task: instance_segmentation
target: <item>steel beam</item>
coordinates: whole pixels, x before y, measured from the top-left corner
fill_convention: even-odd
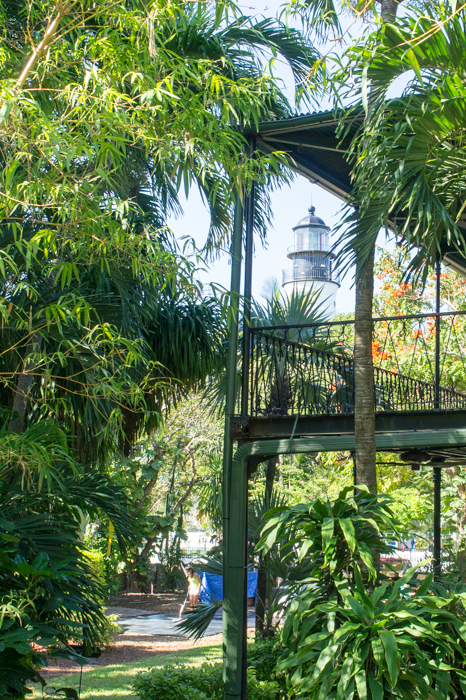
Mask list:
[[[246,659],[244,653],[247,629],[244,622],[247,611],[247,603],[245,583],[247,582],[247,549],[246,545],[247,511],[247,478],[249,461],[254,460],[256,464],[265,460],[272,455],[285,454],[297,454],[336,451],[345,451],[354,449],[354,435],[335,436],[317,436],[310,438],[294,438],[270,440],[260,440],[243,444],[237,449],[232,462],[232,481],[235,485],[230,494],[229,557],[228,573],[235,585],[229,597],[227,610],[224,605],[224,618],[228,619],[230,635],[225,655],[228,672],[225,687],[225,700],[245,700],[245,689]],[[414,431],[376,435],[377,450],[391,445],[398,444],[399,448],[424,446],[425,438],[429,440],[432,448],[446,442],[450,445],[466,445],[466,428],[460,430],[442,432],[449,434],[438,437],[438,433],[443,431],[423,431],[429,435]]]
[[[242,413],[246,414],[248,411],[249,387],[249,369],[251,337],[250,329],[251,315],[252,287],[252,276],[254,245],[254,224],[255,202],[255,183],[252,182],[250,191],[247,197],[246,204],[245,257],[244,287],[243,306],[243,330],[242,375],[241,408]],[[252,159],[255,149],[255,140],[253,136],[250,140],[250,146],[249,155]]]
[[[354,432],[354,416],[350,414],[336,414],[334,415],[292,416],[250,417],[246,416],[233,416],[231,420],[232,435],[238,440],[247,440],[285,438],[293,434],[297,437],[328,434],[350,434]],[[376,433],[388,432],[425,431],[460,429],[466,425],[466,410],[461,409],[447,411],[443,410],[434,410],[403,412],[381,412],[376,414]]]
[[[232,416],[235,409],[238,348],[238,322],[240,295],[242,240],[243,218],[243,208],[239,194],[236,194],[235,211],[233,232],[230,252],[231,256],[231,278],[228,339],[228,352],[226,382],[225,428],[223,456],[223,477],[222,481],[223,495],[223,532],[224,554],[224,589],[223,622],[224,648],[224,681],[225,687],[230,684],[231,667],[228,661],[228,650],[235,636],[234,630],[231,629],[232,616],[230,611],[234,605],[230,592],[235,585],[235,581],[230,581],[230,572],[226,566],[229,559],[229,520],[230,506],[231,470],[233,451],[233,441],[230,430]]]
[[[434,496],[433,529],[433,559],[434,579],[439,580],[441,576],[441,467],[433,467],[433,474]]]
[[[440,392],[441,370],[441,359],[440,354],[441,350],[440,343],[441,323],[440,325],[441,293],[441,266],[440,257],[438,257],[435,266],[436,288],[435,315],[435,346],[434,369],[434,390],[435,394],[434,405],[437,410],[440,406]]]

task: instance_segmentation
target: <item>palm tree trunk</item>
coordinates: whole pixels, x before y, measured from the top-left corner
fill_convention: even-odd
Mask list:
[[[374,249],[364,270],[357,266],[355,318],[355,341],[354,352],[355,388],[355,484],[365,484],[371,492],[377,493],[375,434],[374,376],[373,369],[372,344],[373,325],[372,316]]]
[[[372,345],[373,325],[372,316],[373,294],[373,273],[375,254],[375,247],[372,252],[364,269],[358,263],[356,269],[355,339],[354,359],[355,375],[355,452],[354,459],[355,484],[365,484],[371,492],[377,493],[375,430],[374,378],[373,368]],[[395,18],[398,4],[397,0],[381,0],[381,16],[384,21],[390,21]]]
[[[396,16],[398,4],[399,0],[381,0],[381,16],[384,21],[388,21],[393,20]]]

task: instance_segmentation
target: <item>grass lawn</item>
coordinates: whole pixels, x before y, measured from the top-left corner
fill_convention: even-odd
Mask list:
[[[99,700],[103,699],[122,700],[134,699],[137,697],[130,688],[138,672],[175,663],[185,663],[195,665],[210,661],[219,661],[221,657],[221,643],[211,644],[212,645],[197,646],[192,649],[143,658],[135,661],[122,664],[99,667],[83,673],[81,691],[81,700]],[[65,687],[79,688],[79,673],[50,679],[49,684],[55,688]],[[42,690],[36,684],[31,700],[38,700],[42,698]],[[51,697],[47,693],[44,697]]]

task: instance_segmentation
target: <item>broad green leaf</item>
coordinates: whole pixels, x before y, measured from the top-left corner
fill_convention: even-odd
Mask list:
[[[339,673],[340,678],[338,684],[336,694],[336,700],[343,700],[345,697],[346,691],[351,680],[352,675],[351,671],[353,663],[353,658],[349,654],[346,658],[341,668],[340,675]]]
[[[375,679],[369,671],[368,676],[368,681],[371,694],[371,700],[383,700],[384,695],[383,688],[383,679]]]
[[[356,673],[354,677],[359,697],[359,700],[367,700],[368,696],[367,691],[367,685],[366,674],[365,670],[361,670]]]
[[[379,674],[384,664],[384,651],[381,639],[377,638],[374,638],[371,643],[373,655],[376,662],[379,668]]]
[[[385,652],[385,659],[389,675],[392,688],[396,686],[399,672],[398,659],[398,649],[395,636],[391,631],[385,630],[380,631],[380,636]]]
[[[354,552],[356,545],[356,535],[355,531],[354,526],[351,520],[346,518],[340,518],[338,521],[343,532],[346,541],[352,554]]]
[[[361,621],[365,621],[367,617],[366,612],[361,604],[352,596],[348,596],[346,601],[350,606],[353,611],[357,614]]]
[[[330,545],[334,534],[334,519],[332,518],[325,517],[323,522],[322,529],[322,544],[324,552],[326,552]]]

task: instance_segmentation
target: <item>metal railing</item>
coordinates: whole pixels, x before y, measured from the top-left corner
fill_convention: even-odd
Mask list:
[[[354,320],[320,324],[257,328],[251,330],[251,343],[248,404],[251,416],[296,415],[350,413],[354,412],[354,362],[353,358]],[[453,410],[466,408],[466,311],[438,314],[423,314],[375,319],[372,349],[374,364],[374,398],[377,411]],[[437,343],[437,331],[441,339]]]
[[[307,255],[305,257],[297,259],[293,267],[283,270],[282,277],[282,283],[309,281],[319,280],[333,282],[340,285],[340,275],[333,267],[333,260],[329,257],[323,257],[319,255]]]

